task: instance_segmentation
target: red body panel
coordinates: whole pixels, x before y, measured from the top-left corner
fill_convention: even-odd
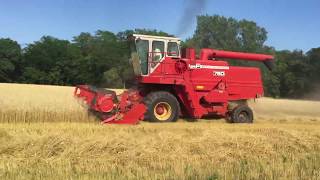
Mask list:
[[[229,95],[228,100],[250,99],[263,96],[264,91],[263,93],[263,88],[261,76],[260,69],[256,68],[242,67],[230,67],[229,73],[226,79],[227,83],[227,90]]]

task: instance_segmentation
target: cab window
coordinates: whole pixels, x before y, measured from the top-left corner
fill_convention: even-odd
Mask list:
[[[179,56],[179,47],[177,43],[175,42],[168,42],[168,46],[167,51],[168,56]]]
[[[152,60],[158,62],[156,61],[160,61],[164,56],[164,42],[162,41],[153,41],[152,44]]]
[[[149,41],[147,40],[138,40],[136,43],[136,49],[139,56],[141,69],[143,75],[149,74],[148,73],[148,59],[149,45]]]

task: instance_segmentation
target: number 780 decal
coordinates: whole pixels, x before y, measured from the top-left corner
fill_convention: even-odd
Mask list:
[[[225,71],[213,71],[213,75],[216,76],[225,76]]]

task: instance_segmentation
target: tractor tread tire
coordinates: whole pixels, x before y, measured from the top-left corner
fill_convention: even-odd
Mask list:
[[[144,119],[151,122],[163,123],[168,122],[173,122],[177,121],[178,117],[179,117],[180,109],[179,103],[175,96],[170,93],[166,91],[159,91],[155,92],[152,92],[147,95],[144,100],[144,104],[146,105],[147,109]],[[172,110],[172,115],[166,120],[158,120],[154,114],[154,108],[157,103],[159,103],[160,102],[166,102],[171,106]]]
[[[249,106],[245,105],[240,105],[236,107],[231,111],[231,112],[228,118],[227,117],[227,122],[232,123],[253,123],[253,118],[254,120],[253,113],[253,112]],[[240,114],[243,113],[242,116],[245,118],[240,118]]]

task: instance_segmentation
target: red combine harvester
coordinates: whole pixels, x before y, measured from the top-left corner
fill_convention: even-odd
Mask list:
[[[118,96],[114,91],[83,85],[76,86],[74,94],[75,96],[84,100],[88,106],[89,110],[99,116],[103,123],[124,124],[135,124],[142,120],[147,120],[153,122],[173,122],[177,120],[179,116],[195,118],[200,118],[212,115],[224,117],[231,123],[253,123],[253,113],[245,101],[263,96],[263,88],[261,77],[260,69],[253,67],[241,67],[229,66],[228,62],[220,59],[229,59],[255,61],[263,62],[270,69],[272,68],[273,56],[267,55],[225,51],[210,49],[202,49],[198,60],[195,55],[195,50],[191,48],[180,50],[180,41],[178,38],[153,36],[133,34],[127,38],[131,44],[131,60],[138,84],[137,88],[125,91]]]

